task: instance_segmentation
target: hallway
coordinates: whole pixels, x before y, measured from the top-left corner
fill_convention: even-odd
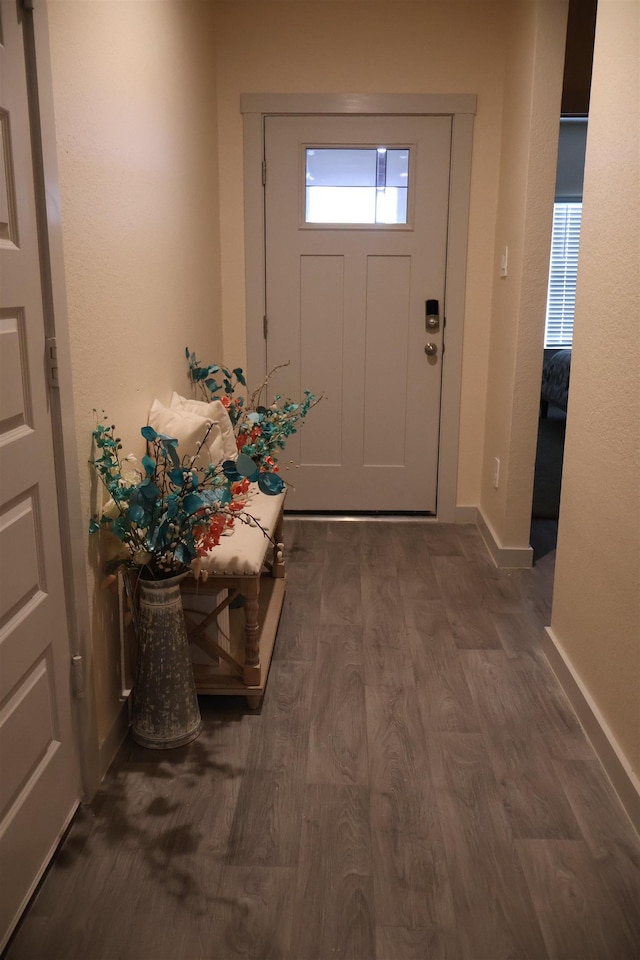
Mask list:
[[[127,740],[93,803],[81,808],[5,955],[5,960],[366,960],[631,960],[640,954],[640,843],[541,652],[540,635],[549,621],[554,554],[545,555],[531,571],[494,569],[475,527],[400,521],[322,522],[286,520],[287,594],[263,708],[250,712],[242,700],[200,699],[205,728],[197,742],[159,755]]]

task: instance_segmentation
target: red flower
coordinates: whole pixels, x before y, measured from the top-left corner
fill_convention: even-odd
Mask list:
[[[246,494],[248,492],[250,484],[249,480],[245,476],[242,480],[233,482],[231,485],[231,491],[233,497],[238,496]]]
[[[218,515],[212,517],[207,528],[205,528],[198,542],[197,549],[198,556],[204,556],[218,544],[225,526],[229,525],[229,521],[233,524],[233,519]]]
[[[274,473],[279,473],[279,467],[271,456],[266,456],[264,459],[264,471],[270,471]]]

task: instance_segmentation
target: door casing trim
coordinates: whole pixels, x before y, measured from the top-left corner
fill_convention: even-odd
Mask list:
[[[51,59],[47,5],[40,2],[25,18],[27,68],[37,104],[41,176],[34,179],[38,202],[46,212],[39,227],[41,251],[46,261],[49,275],[48,283],[43,285],[43,301],[47,334],[56,338],[59,389],[50,390],[52,427],[54,443],[60,454],[56,459],[56,474],[65,595],[69,634],[69,654],[83,657],[86,682],[84,696],[70,702],[80,768],[82,796],[86,802],[92,799],[106,770],[100,768],[96,711],[93,684],[92,634],[86,575],[86,520],[81,511],[79,464],[72,382],[72,367],[66,295],[66,288]]]
[[[266,371],[266,354],[263,326],[265,310],[265,246],[262,165],[264,158],[264,122],[268,115],[446,115],[452,117],[452,131],[446,278],[446,355],[443,359],[438,475],[437,519],[442,522],[456,522],[456,512],[464,311],[473,126],[477,97],[473,94],[388,94],[246,93],[241,96],[240,106],[243,117],[244,143],[244,202],[247,370],[251,380],[261,379]]]

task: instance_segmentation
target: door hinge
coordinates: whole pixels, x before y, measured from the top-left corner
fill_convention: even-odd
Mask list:
[[[264,186],[266,185],[267,171],[267,164],[266,160],[262,160],[262,185]]]
[[[46,355],[47,377],[49,387],[55,388],[59,388],[58,364],[57,357],[57,342],[55,337],[48,337],[46,340]]]
[[[72,689],[72,694],[75,699],[84,699],[85,694],[84,664],[82,655],[75,655],[71,657]]]
[[[263,336],[265,340],[267,339],[268,335],[268,319],[266,313],[263,317]]]

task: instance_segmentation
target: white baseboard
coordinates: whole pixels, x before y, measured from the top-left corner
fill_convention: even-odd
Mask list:
[[[567,696],[580,722],[636,831],[640,833],[640,782],[633,772],[614,736],[593,700],[574,669],[560,642],[550,627],[546,627],[542,641],[545,654],[559,682]]]
[[[523,547],[503,547],[495,532],[483,514],[481,508],[477,508],[477,516],[476,523],[494,563],[500,568],[530,568],[533,564],[533,551],[531,546]]]

